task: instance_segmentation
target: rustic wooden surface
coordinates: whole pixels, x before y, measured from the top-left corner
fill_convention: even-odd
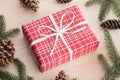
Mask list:
[[[22,33],[22,29],[21,32],[17,37],[16,37],[12,39],[15,44],[16,51],[16,55],[15,56],[20,59],[24,62],[27,68],[27,73],[35,77],[35,80],[54,80],[55,75],[61,70],[65,70],[67,74],[68,74],[72,77],[78,77],[79,79],[80,80],[100,80],[100,78],[104,75],[104,71],[103,71],[101,66],[97,58],[97,55],[101,53],[103,53],[106,57],[107,52],[105,48],[103,30],[99,27],[100,21],[99,23],[98,18],[99,4],[98,6],[96,5],[92,7],[86,8],[85,6],[85,2],[88,0],[74,0],[68,4],[60,4],[55,1],[57,0],[40,0],[40,7],[38,11],[38,12],[35,13],[25,8],[20,4],[19,0],[9,0],[11,1],[5,0],[0,0],[0,14],[2,14],[5,16],[7,24],[7,29],[11,29],[12,28],[17,27],[21,29],[21,25],[27,23],[45,16],[57,11],[59,11],[63,9],[73,5],[77,5],[81,10],[84,16],[89,23],[89,24],[91,27],[91,28],[96,35],[100,42],[100,44],[97,50],[89,54],[83,56],[75,60],[64,64],[52,69],[47,71],[43,73],[40,72],[36,63],[36,61],[31,51],[28,47],[28,45],[25,40]],[[117,34],[120,34],[120,30],[112,30],[114,31],[110,31],[110,32],[112,35],[117,47],[119,52],[120,52],[120,48],[119,50],[120,45],[119,40],[120,42],[120,36]],[[10,66],[5,69],[15,74],[18,74],[16,68],[14,64],[11,64]],[[115,18],[115,17],[111,11],[109,15],[107,18],[107,19],[111,19]]]

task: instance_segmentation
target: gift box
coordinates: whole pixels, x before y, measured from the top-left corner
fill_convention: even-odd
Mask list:
[[[30,47],[33,51],[38,62],[40,69],[42,72],[48,70],[61,64],[62,64],[79,57],[92,51],[97,49],[99,42],[96,37],[95,35],[90,28],[88,24],[84,18],[80,10],[77,6],[73,6],[71,7],[70,7],[61,11],[54,13],[48,16],[46,16],[35,21],[22,25],[22,27],[24,35],[27,39],[30,45]]]

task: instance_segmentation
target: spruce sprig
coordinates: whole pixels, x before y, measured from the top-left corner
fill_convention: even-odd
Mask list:
[[[27,80],[34,80],[34,78],[30,76],[27,76]]]
[[[72,78],[74,79],[70,79],[73,80],[78,80],[78,78]]]
[[[120,18],[120,13],[119,15],[120,11],[120,0],[90,0],[86,2],[85,6],[89,7],[95,4],[100,4],[101,6],[99,11],[99,15],[98,19],[101,21],[104,20],[110,11],[111,9],[117,17]]]
[[[26,68],[23,62],[22,63],[19,59],[15,59],[14,62],[18,69],[19,76],[19,80],[34,80],[34,78],[30,76],[27,76],[26,73]]]
[[[0,70],[0,79],[3,80],[18,80],[18,77],[15,75],[1,69]]]
[[[101,4],[102,2],[102,0],[90,0],[86,2],[85,6],[89,7],[95,4]]]
[[[101,2],[105,4],[101,4],[101,7],[99,13],[99,19],[100,21],[104,20],[109,12],[110,12],[111,6],[110,2],[106,1],[108,0],[104,0]]]
[[[119,54],[116,48],[116,46],[115,46],[111,36],[108,30],[106,29],[104,33],[105,39],[106,48],[107,48],[109,54],[110,60],[114,63],[112,64],[116,64],[120,58]]]
[[[17,28],[16,28],[6,31],[6,24],[5,19],[3,15],[0,15],[0,39],[8,39],[12,37],[13,37],[19,33],[21,31]]]
[[[110,34],[108,30],[106,29],[105,28],[104,34],[106,47],[107,49],[109,54],[108,54],[110,59],[112,62],[112,66],[110,66],[110,65],[105,57],[101,54],[98,56],[98,58],[102,65],[105,71],[105,76],[101,79],[104,80],[114,80],[120,77],[120,57],[114,43]]]
[[[26,76],[26,69],[24,63],[19,60],[20,59],[15,59],[14,62],[17,67],[19,75],[20,76],[14,75],[14,74],[7,71],[5,71],[2,69],[0,69],[0,80],[34,80],[34,78],[30,76]]]
[[[25,66],[19,59],[15,59],[14,62],[18,69],[19,76],[19,80],[26,80],[26,70]]]
[[[3,15],[0,15],[0,34],[1,34],[6,31],[5,30],[6,25],[5,20]]]
[[[106,59],[101,53],[98,57],[102,65],[103,67],[104,65],[104,70],[107,72],[109,72],[111,67],[110,66],[108,63],[107,59]]]
[[[115,13],[117,17],[120,18],[120,0],[115,0],[112,4],[113,8],[112,9],[114,13],[114,15]]]

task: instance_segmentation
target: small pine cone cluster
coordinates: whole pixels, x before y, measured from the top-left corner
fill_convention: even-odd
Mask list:
[[[60,3],[67,3],[73,0],[56,0]]]
[[[39,1],[37,0],[20,0],[20,2],[28,8],[36,12],[38,10],[39,6]]]
[[[65,71],[61,70],[63,71],[58,72],[60,73],[55,77],[55,80],[71,80],[68,75],[65,74]]]
[[[7,66],[14,61],[15,48],[13,46],[15,45],[11,42],[13,41],[1,40],[0,41],[0,66],[2,67],[6,67]]]
[[[107,20],[103,22],[102,22],[100,26],[104,28],[113,29],[120,29],[120,20],[112,19],[114,20]]]

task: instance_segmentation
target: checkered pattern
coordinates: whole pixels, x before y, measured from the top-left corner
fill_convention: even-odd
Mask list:
[[[51,57],[50,54],[50,53],[53,47],[55,39],[55,36],[54,36],[47,39],[32,46],[32,49],[38,61],[40,68],[40,69],[42,72],[47,70],[64,63],[70,61],[70,55],[68,50],[60,38],[58,39],[57,44],[55,48],[54,53]],[[96,49],[97,49],[99,43],[93,32],[90,29],[88,24],[83,24],[85,25],[82,25],[75,27],[68,31],[69,32],[71,32],[80,28],[84,26],[86,27],[86,29],[82,31],[78,32],[74,34],[63,34],[64,37],[67,43],[72,50],[73,52],[73,59],[74,59],[85,54],[90,52]],[[50,34],[55,33],[49,29],[45,28],[43,28],[38,31],[38,28],[41,26],[49,26],[53,28],[55,28],[54,27],[49,17],[47,16],[40,19],[30,23],[26,24],[22,26],[23,32],[29,43],[29,44],[35,40],[43,37],[39,35],[39,33],[43,34]],[[82,15],[78,7],[74,6],[71,7],[56,13],[52,14],[59,28],[60,24],[61,17],[64,13],[68,11],[72,11],[74,13],[75,17],[74,21],[71,25],[70,27],[74,26],[75,25],[80,22],[85,21],[85,20]],[[64,18],[62,23],[63,25],[63,27],[70,23],[71,19],[74,16],[71,14],[67,14]]]

